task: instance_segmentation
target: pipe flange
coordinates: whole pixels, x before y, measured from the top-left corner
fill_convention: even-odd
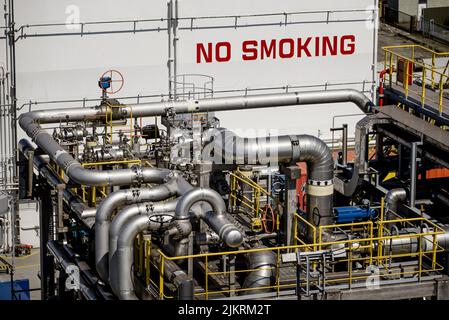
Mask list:
[[[172,180],[178,177],[179,175],[176,171],[172,171],[170,172],[164,177],[163,182],[166,183],[167,183]]]
[[[74,161],[69,161],[63,165],[62,168],[64,172],[68,173],[72,167],[78,167],[81,165],[78,162]]]
[[[145,204],[145,209],[147,213],[154,212],[154,204],[153,202],[149,202]]]
[[[33,141],[35,141],[37,136],[42,133],[46,133],[47,132],[38,126],[34,129],[30,130],[29,135]]]
[[[176,239],[184,238],[188,236],[192,231],[192,225],[190,221],[190,219],[178,219],[174,221],[173,226],[177,231],[175,236],[173,237]]]
[[[318,181],[310,179],[307,182],[308,185],[317,186],[329,186],[333,185],[333,179],[327,180]]]
[[[165,113],[166,117],[170,118],[174,118],[176,115],[176,109],[173,107],[168,107],[166,108],[165,109]]]
[[[140,190],[138,189],[132,189],[131,192],[132,198],[139,198],[140,196]]]
[[[135,174],[134,183],[140,185],[144,182],[143,175],[143,171],[141,167],[136,165],[135,165],[131,167],[131,168]]]

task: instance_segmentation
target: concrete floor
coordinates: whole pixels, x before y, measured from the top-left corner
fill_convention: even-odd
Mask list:
[[[31,250],[31,254],[27,256],[19,257],[15,257],[15,267],[14,280],[27,279],[29,280],[30,289],[40,288],[40,280],[38,277],[40,257],[40,250],[37,248]],[[30,291],[30,300],[40,300],[41,295],[40,290],[36,291]],[[10,275],[1,273],[0,276],[0,282],[10,281]],[[1,255],[2,258],[11,263],[11,255]]]

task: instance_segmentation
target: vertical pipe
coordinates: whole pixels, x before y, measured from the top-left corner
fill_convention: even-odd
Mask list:
[[[178,39],[177,35],[178,21],[178,0],[175,0],[174,15],[174,23],[172,24],[173,32],[173,75],[174,79],[177,79],[177,43]],[[176,101],[177,99],[177,90],[176,85],[175,83],[173,90],[174,90],[174,95]]]
[[[343,149],[343,165],[345,166],[347,165],[347,161],[348,143],[348,126],[347,124],[343,124],[343,135],[342,139]]]
[[[169,98],[171,101],[172,97],[172,93],[173,95],[172,88],[173,80],[177,80],[172,78],[172,49],[171,36],[172,38],[171,31],[171,20],[172,16],[171,11],[171,0],[167,0],[167,22],[168,42],[168,62],[167,64],[168,68],[169,88]]]
[[[410,167],[411,165],[410,172],[411,184],[410,201],[410,205],[413,209],[415,206],[416,198],[417,176],[417,163],[419,160],[417,156],[417,146],[422,144],[419,142],[413,142],[411,145],[411,160]]]

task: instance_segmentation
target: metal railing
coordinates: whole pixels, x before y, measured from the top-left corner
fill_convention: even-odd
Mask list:
[[[295,215],[295,226],[305,222],[314,232],[314,239],[309,243],[297,234],[295,236],[300,244],[295,245],[224,252],[204,253],[183,256],[171,257],[158,249],[159,261],[151,261],[149,252],[150,242],[140,242],[135,258],[138,266],[136,269],[152,292],[157,292],[159,299],[174,299],[176,294],[167,292],[167,281],[164,275],[164,264],[169,261],[178,262],[191,258],[195,266],[194,271],[197,282],[194,293],[195,299],[210,299],[227,297],[241,294],[266,293],[279,297],[285,290],[300,289],[304,292],[310,292],[310,288],[336,286],[350,289],[354,287],[366,287],[373,275],[367,268],[376,268],[379,285],[392,279],[412,279],[412,281],[421,281],[424,276],[437,276],[444,268],[438,262],[438,254],[445,251],[438,243],[437,235],[444,234],[444,230],[425,218],[400,218],[383,221],[383,205],[380,220],[314,227],[299,215]],[[272,280],[270,284],[248,288],[235,282],[236,277],[241,279],[253,272],[260,272],[261,268],[251,269],[236,263],[233,269],[224,267],[216,261],[226,257],[227,261],[242,261],[246,255],[258,252],[272,252],[276,257],[276,265],[263,267],[272,271]],[[328,252],[333,258],[325,261],[326,274],[319,278],[304,277],[298,278],[296,273],[298,261],[283,262],[283,255],[287,253],[303,254],[307,252]],[[420,232],[403,234],[390,231],[395,229],[394,225],[418,228]],[[411,243],[410,250],[393,250],[392,244],[396,241],[403,242]],[[330,232],[340,237],[331,241],[325,236]],[[346,265],[344,271],[334,272],[337,265],[341,266]],[[405,261],[409,263],[407,268],[402,267]],[[303,262],[299,262],[299,266],[304,267]],[[308,268],[317,264],[312,263]]]
[[[386,74],[385,85],[392,87],[393,84],[398,85],[403,89],[406,99],[413,98],[419,101],[423,109],[435,107],[437,108],[436,112],[441,116],[449,117],[447,114],[449,111],[449,100],[445,98],[444,91],[449,84],[449,67],[438,67],[436,62],[438,58],[449,58],[449,53],[439,53],[419,45],[402,45],[400,46],[390,46],[382,48],[385,56],[384,67]],[[428,56],[431,63],[426,63],[424,59],[416,59],[416,52],[418,51],[424,51]]]

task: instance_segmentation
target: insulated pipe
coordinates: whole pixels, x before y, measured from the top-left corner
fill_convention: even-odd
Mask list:
[[[156,203],[148,202],[135,204],[124,207],[115,217],[110,225],[109,232],[109,251],[108,255],[109,259],[109,267],[111,267],[116,251],[117,246],[117,242],[121,228],[133,217],[140,215],[152,215],[156,213],[164,213],[164,215],[169,215],[174,217],[174,211],[177,205],[178,199],[174,199],[166,202]],[[111,275],[111,271],[109,274]]]
[[[270,94],[216,98],[199,100],[177,101],[171,101],[155,103],[139,104],[132,104],[123,109],[123,113],[129,117],[132,111],[133,117],[157,116],[164,115],[171,110],[177,113],[206,112],[251,109],[300,105],[324,104],[328,103],[351,102],[355,104],[365,113],[370,112],[373,104],[365,94],[359,91],[347,89],[341,90],[334,90]]]
[[[244,138],[236,136],[233,132],[226,130],[219,130],[216,134],[212,134],[213,140],[212,144],[214,160],[220,163],[241,165],[246,164],[256,165],[265,164],[295,164],[303,161],[307,163],[308,176],[307,187],[307,196],[308,220],[315,225],[327,225],[333,223],[333,215],[332,211],[333,193],[334,163],[331,150],[322,140],[316,137],[308,135],[296,135],[261,138]]]
[[[159,201],[164,200],[178,194],[179,196],[179,191],[177,181],[183,179],[180,177],[171,179],[166,183],[150,189],[127,189],[114,192],[108,195],[99,206],[96,214],[95,225],[95,260],[97,270],[101,278],[106,282],[108,278],[108,271],[109,233],[110,221],[115,210],[118,207],[125,204],[131,204],[146,201]],[[156,182],[162,182],[162,180],[157,180]]]
[[[111,225],[109,235],[109,282],[113,290],[118,292],[116,287],[117,283],[118,265],[122,263],[118,258],[117,252],[118,240],[122,230],[134,217],[142,215],[147,217],[152,220],[154,224],[158,223],[160,228],[167,227],[175,215],[174,210],[177,203],[177,199],[162,203],[147,203],[132,205],[125,208],[116,216]],[[164,216],[159,219],[155,216],[159,216],[162,212]],[[168,220],[165,217],[170,216]]]
[[[387,220],[391,220],[390,219],[395,216],[391,213],[397,214],[398,206],[400,202],[404,202],[407,198],[407,194],[405,189],[399,188],[397,189],[393,189],[389,190],[385,196],[385,200],[386,210],[388,214],[387,215]]]
[[[268,287],[273,285],[275,280],[276,270],[276,256],[274,252],[270,250],[266,250],[268,251],[251,252],[246,255],[247,264],[248,274],[245,279],[243,285],[243,289],[253,289],[251,290],[245,290],[241,292],[241,295],[245,295],[255,293],[253,292],[259,293],[272,291]],[[257,289],[262,287],[266,289]],[[265,247],[258,247],[261,248],[267,248]]]
[[[115,264],[117,271],[111,278],[111,288],[117,288],[115,292],[120,299],[125,300],[136,300],[137,298],[135,294],[132,278],[133,250],[133,245],[135,237],[141,232],[145,230],[153,231],[160,228],[160,224],[151,220],[149,216],[143,215],[139,215],[132,218],[120,231],[117,243],[117,264]]]
[[[93,226],[92,218],[95,217],[96,208],[91,207],[87,207],[81,200],[78,196],[77,196],[67,188],[63,190],[63,194],[64,200],[73,211],[78,217],[82,221],[89,227]],[[33,155],[33,164],[39,172],[39,174],[46,178],[48,182],[54,186],[56,186],[60,184],[64,184],[64,182],[49,166],[47,162],[42,155]],[[28,151],[35,151],[35,149],[28,140],[22,138],[19,142],[19,149],[22,154],[26,157],[30,156],[29,155]]]
[[[199,188],[195,188],[184,194],[179,200],[175,210],[175,216],[176,220],[174,226],[173,233],[182,238],[187,237],[190,233],[192,227],[190,221],[191,216],[190,210],[195,203],[202,201],[206,202],[212,207],[212,211],[201,212],[201,213],[197,218],[203,219],[206,224],[215,232],[219,235],[220,239],[224,241],[228,246],[234,248],[240,246],[243,241],[243,236],[234,224],[230,223],[226,216],[226,206],[224,201],[220,194],[211,189]]]

